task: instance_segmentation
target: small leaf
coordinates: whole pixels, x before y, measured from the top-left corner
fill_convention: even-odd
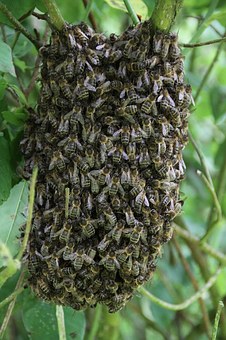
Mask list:
[[[86,322],[85,324],[85,317],[83,312],[75,312],[72,308],[66,307],[64,307],[64,312],[65,324],[67,339],[72,339],[81,340],[84,338]]]
[[[16,77],[14,65],[13,66],[12,53],[11,48],[7,44],[0,40],[0,71],[5,73],[9,73],[13,76]]]
[[[0,214],[1,218],[0,225],[1,234],[0,235],[0,239],[7,245],[13,257],[16,255],[19,249],[19,242],[16,238],[19,234],[19,227],[24,224],[26,219],[23,215],[25,209],[26,209],[28,202],[28,186],[26,181],[22,181],[16,185],[11,189],[9,197],[7,201],[3,203],[0,207]]]
[[[25,72],[26,69],[28,69],[28,67],[24,61],[19,59],[19,58],[14,57],[14,64],[23,72]]]
[[[0,77],[0,101],[3,97],[5,92],[5,90],[7,86],[7,81],[2,77]]]
[[[19,112],[15,111],[14,112],[8,111],[3,111],[2,114],[3,118],[5,119],[7,123],[13,124],[17,126],[19,126],[23,125],[26,120],[27,116],[27,114],[23,112]]]
[[[148,9],[145,3],[141,1],[134,0],[130,0],[131,5],[137,15],[141,16],[142,20],[147,19]],[[128,12],[123,0],[105,0],[105,2],[107,2],[109,6],[119,9],[125,12]]]
[[[14,85],[15,84],[10,84],[9,86],[17,97],[18,97],[18,100],[23,104],[27,105],[27,101],[26,98],[23,93],[18,86]]]
[[[12,172],[10,164],[10,151],[8,143],[4,136],[1,136],[0,139],[0,179],[1,177],[0,184],[0,204],[5,201],[8,197],[10,192],[12,179]],[[2,232],[1,228],[0,229]]]

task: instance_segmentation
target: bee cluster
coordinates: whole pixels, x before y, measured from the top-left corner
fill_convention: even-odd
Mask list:
[[[188,108],[192,101],[191,88],[184,81],[183,60],[175,34],[151,33],[150,22],[144,22],[129,28],[119,36],[111,34],[109,38],[95,32],[85,24],[67,25],[62,32],[53,32],[50,44],[41,48],[43,63],[41,71],[42,86],[37,115],[31,114],[25,129],[25,136],[21,143],[25,159],[24,173],[29,177],[35,164],[39,167],[32,229],[26,254],[32,290],[41,298],[79,310],[101,303],[106,304],[111,313],[121,309],[132,296],[135,290],[152,277],[162,245],[172,237],[171,221],[180,211],[182,203],[179,197],[179,184],[185,174],[185,165],[181,153],[188,140],[187,128],[189,112]],[[69,198],[65,193],[66,187],[69,192]]]

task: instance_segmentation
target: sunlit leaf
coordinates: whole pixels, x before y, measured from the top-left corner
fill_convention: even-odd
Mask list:
[[[225,10],[217,11],[219,12],[214,12],[207,21],[206,24],[206,26],[209,26],[210,25],[212,21],[217,20],[223,25],[225,25],[226,19],[226,8]]]
[[[3,111],[2,114],[3,118],[9,123],[13,124],[17,126],[22,126],[25,121],[27,117],[27,114],[23,112],[19,112],[15,111],[14,112],[10,111]]]
[[[135,0],[130,0],[131,5],[137,15],[141,16],[142,20],[146,18],[147,16],[148,10],[146,5],[144,2]],[[127,12],[127,9],[125,5],[123,0],[105,0],[110,6],[121,10],[125,12]]]
[[[19,236],[19,227],[25,223],[25,218],[24,214],[27,206],[28,198],[28,186],[26,181],[22,181],[16,185],[11,189],[9,197],[0,207],[0,214],[1,218],[0,223],[0,228],[1,232],[0,235],[0,239],[6,244],[10,251],[13,257],[18,252],[19,246],[19,242],[16,237]]]
[[[7,44],[0,40],[0,71],[6,73],[10,73],[12,76],[16,76],[15,71],[14,65],[13,65],[11,48]]]

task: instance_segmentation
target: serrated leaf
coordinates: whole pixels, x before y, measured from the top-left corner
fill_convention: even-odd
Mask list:
[[[12,53],[11,48],[7,44],[0,40],[0,71],[4,73],[9,73],[13,76],[16,77],[14,65],[13,66]]]
[[[5,119],[7,123],[13,124],[17,126],[19,126],[23,125],[26,120],[27,116],[27,114],[23,112],[19,112],[15,111],[14,112],[10,111],[3,111],[2,114],[3,118]]]
[[[10,151],[8,143],[4,136],[1,136],[0,139],[0,179],[1,177],[0,184],[0,204],[5,201],[8,197],[10,192],[12,179],[12,173],[10,163]]]
[[[42,338],[44,333],[47,340],[54,340],[59,338],[58,333],[58,328],[56,316],[56,309],[55,305],[51,304],[47,304],[46,302],[38,300],[37,298],[29,296],[29,299],[24,300],[23,311],[23,319],[24,325],[29,335],[32,340],[38,340]],[[83,312],[75,312],[72,308],[65,307],[64,312],[65,324],[67,339],[72,339],[81,340],[84,338],[85,324],[85,318]]]
[[[13,257],[16,255],[19,249],[19,242],[16,238],[19,234],[19,227],[24,224],[26,220],[23,214],[27,206],[28,202],[28,186],[26,181],[22,181],[16,185],[11,189],[9,197],[0,207],[0,214],[1,218],[0,225],[0,231],[1,229],[0,237],[1,241],[6,244],[10,251]]]
[[[25,0],[21,1],[15,0],[1,0],[2,3],[6,5],[7,9],[12,13],[14,17],[19,18],[23,15],[30,11],[30,10],[34,9],[35,5],[35,0]],[[12,26],[12,24],[5,15],[1,12],[0,13],[0,22],[6,24],[10,26]]]
[[[0,77],[0,101],[3,97],[5,92],[5,90],[7,86],[7,81],[2,77]]]
[[[147,19],[148,9],[147,7],[143,1],[131,0],[130,1],[131,5],[137,15],[141,16],[142,20]],[[114,8],[116,8],[125,12],[128,12],[123,0],[105,0],[106,3],[108,3],[108,5]]]

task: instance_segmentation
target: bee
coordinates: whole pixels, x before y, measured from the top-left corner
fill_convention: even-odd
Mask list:
[[[69,161],[64,157],[60,151],[54,151],[53,154],[53,156],[50,162],[49,168],[47,169],[51,170],[55,168],[56,168],[61,172],[63,172],[64,171],[66,167],[65,163]]]
[[[113,252],[110,252],[110,253],[100,260],[99,265],[103,265],[108,271],[114,271],[118,269],[120,269],[120,265],[118,261]]]
[[[124,275],[127,274],[125,275],[130,275],[130,274],[132,267],[132,256],[129,256],[127,260],[122,264],[122,270]]]
[[[103,210],[103,214],[104,214],[106,220],[108,221],[111,228],[116,225],[117,221],[117,217],[116,216],[110,207],[109,205],[108,207],[107,207]]]
[[[87,100],[89,97],[89,91],[86,87],[82,85],[83,86],[77,86],[76,89],[77,99],[80,101]]]
[[[153,135],[154,131],[152,125],[152,121],[150,117],[145,117],[147,118],[142,119],[142,128],[145,133],[147,137],[148,138],[149,138]]]
[[[123,91],[121,90],[125,87],[124,86],[123,82],[122,82],[118,80],[115,80],[111,81],[110,85],[112,89],[118,91],[118,92],[121,91]]]
[[[50,79],[50,86],[51,90],[56,98],[57,97],[60,95],[60,89],[57,83],[54,79]]]
[[[42,215],[40,211],[37,211],[34,218],[32,226],[33,230],[37,229],[35,230],[37,230],[41,227],[42,221]]]
[[[87,213],[91,213],[91,212],[93,208],[93,200],[91,194],[87,192],[84,192],[84,197],[83,195],[84,201],[85,205],[84,203],[85,209],[89,212]]]
[[[52,96],[52,92],[48,84],[49,83],[43,82],[42,87],[41,93],[43,100],[47,100],[48,101]]]
[[[48,268],[50,275],[54,277],[55,275],[55,271],[59,269],[59,261],[57,256],[55,252],[54,252],[48,262],[47,261]]]
[[[156,97],[158,93],[162,88],[162,84],[163,85],[162,79],[159,73],[157,72],[153,72],[152,74],[153,88],[153,92]]]
[[[108,234],[104,236],[104,237],[98,245],[97,248],[99,252],[104,252],[108,247],[112,241],[111,237]]]
[[[126,148],[126,152],[128,156],[128,160],[132,163],[135,162],[136,158],[136,143],[134,142],[130,143],[129,144]]]
[[[142,169],[147,168],[151,163],[151,159],[149,154],[148,149],[146,146],[143,146],[140,152],[139,160],[139,164]]]
[[[106,82],[102,84],[96,88],[96,93],[97,97],[100,97],[107,92],[110,91],[111,87],[110,89],[110,81],[106,81]]]
[[[43,206],[47,196],[46,193],[46,189],[44,184],[40,183],[38,183],[36,189],[36,203],[41,206]]]
[[[36,254],[35,253],[35,252],[32,248],[30,251],[28,265],[28,269],[31,275],[36,275],[36,274],[40,269],[40,261]]]
[[[92,145],[96,141],[99,136],[101,129],[101,124],[95,123],[92,128],[88,137],[88,138],[87,142]]]
[[[122,161],[122,157],[124,160],[128,160],[129,159],[127,154],[126,153],[123,148],[123,145],[119,144],[113,149],[113,150],[108,153],[108,156],[111,156],[112,154],[112,158],[113,164],[118,164]]]
[[[113,148],[113,144],[109,137],[103,134],[101,134],[99,139],[100,141],[100,160],[101,164],[105,163],[107,154],[108,151],[108,154],[111,150],[115,150]]]
[[[78,40],[80,43],[85,44],[88,42],[88,36],[77,26],[73,26],[75,36]]]
[[[84,253],[82,249],[78,249],[73,255],[74,256],[73,259],[73,263],[74,269],[75,271],[79,271],[82,267],[84,263]]]
[[[70,87],[70,86],[67,81],[67,80],[61,77],[59,79],[59,85],[62,92],[65,98],[69,100],[70,101],[72,101],[73,97]]]
[[[91,221],[85,218],[83,218],[81,219],[79,224],[82,230],[82,233],[88,238],[92,237],[95,233],[95,229],[91,222],[89,222]]]
[[[64,247],[63,256],[63,258],[65,261],[72,260],[73,257],[74,243],[75,242],[71,241]]]
[[[130,195],[133,197],[137,196],[145,187],[146,183],[147,182],[143,179],[139,179],[138,171],[136,168],[135,172],[133,169],[131,172],[132,177],[133,175],[134,180],[132,180],[132,183],[133,187],[130,191]]]
[[[121,59],[123,55],[123,52],[121,50],[118,50],[114,51],[108,51],[109,54],[108,59],[110,63],[114,63]],[[106,53],[105,56],[106,58]]]
[[[65,30],[65,36],[66,34],[68,48],[72,50],[77,46],[76,40],[75,40],[73,32],[71,28],[67,27]]]
[[[134,261],[132,265],[131,272],[132,275],[134,276],[138,276],[140,272],[140,265],[138,261]]]
[[[82,128],[82,138],[84,142],[86,142],[91,132],[91,125],[89,120],[87,119],[85,119],[84,124]]]
[[[81,187],[84,188],[89,188],[91,184],[90,177],[86,174],[88,173],[83,174],[82,172],[81,174]]]
[[[130,169],[128,165],[127,164],[123,164],[122,169],[121,176],[120,180],[121,184],[123,187],[128,189],[131,184],[131,178]],[[129,158],[129,155],[128,156]]]
[[[166,117],[162,115],[159,115],[157,120],[156,120],[161,126],[161,130],[162,134],[164,137],[167,136],[170,130],[171,125],[170,124]]]
[[[52,100],[55,105],[61,108],[66,110],[67,109],[68,109],[69,104],[68,100],[67,100],[64,98],[60,97],[56,97],[56,99],[54,96],[53,100]]]
[[[111,65],[106,65],[106,70],[105,72],[107,77],[111,79],[115,79],[116,77],[116,71],[115,67],[114,67]]]
[[[146,133],[142,130],[139,124],[140,123],[137,123],[133,124],[131,132],[131,141],[134,142],[138,143],[142,143],[142,138],[147,138],[147,137]]]
[[[113,198],[112,196],[111,203],[112,207],[114,211],[119,211],[121,207],[121,202],[118,196],[114,196]]]
[[[111,182],[109,184],[109,195],[113,196],[117,194],[118,192],[119,191],[122,196],[124,193],[124,191],[120,183],[120,179],[119,175],[115,174],[112,177]]]
[[[163,35],[162,33],[157,31],[153,37],[153,50],[154,54],[157,53],[155,54],[160,54],[162,49],[162,45]]]
[[[156,96],[152,93],[144,100],[144,101],[141,106],[141,113],[143,113],[149,115],[152,111],[153,115],[154,115],[158,114],[157,113],[156,101],[155,103]]]
[[[124,125],[122,128],[117,131],[113,133],[113,138],[115,139],[119,139],[119,135],[121,138],[121,142],[123,145],[127,145],[129,143],[130,137],[130,126],[128,125]]]
[[[86,56],[82,53],[80,52],[77,57],[77,59],[75,67],[75,73],[76,75],[80,75],[84,73],[86,62]]]
[[[89,164],[90,168],[94,167],[95,161],[95,156],[93,147],[91,145],[87,145],[85,152],[85,158],[87,163]]]
[[[69,214],[70,218],[74,219],[75,218],[79,218],[81,215],[81,200],[79,198],[75,197],[71,203],[69,211]]]
[[[113,280],[108,280],[107,283],[106,287],[109,292],[115,294],[119,287],[119,284]]]
[[[67,56],[66,63],[64,65],[64,74],[66,79],[70,81],[73,79],[75,70],[74,56],[73,53],[69,53]]]
[[[48,49],[48,52],[51,58],[53,58],[58,54],[59,50],[60,43],[60,39],[59,35],[57,31],[53,31],[51,37],[51,43]]]
[[[126,223],[130,226],[135,226],[136,220],[134,216],[133,212],[130,207],[131,206],[126,206],[128,207],[123,208],[123,211],[125,215],[126,219]]]
[[[85,161],[83,159],[80,155],[77,154],[75,158],[75,161],[78,166],[78,168],[82,171],[80,172],[87,173],[89,170],[89,164]]]
[[[90,182],[91,192],[97,194],[99,193],[100,189],[99,185],[98,180],[97,180],[89,173],[88,175],[90,179]]]
[[[84,81],[84,85],[89,91],[96,92],[96,77],[94,72],[93,71],[89,71],[88,73],[87,71],[87,75]]]
[[[175,108],[170,106],[168,111],[171,119],[172,124],[176,127],[180,127],[182,124],[180,112]]]
[[[51,246],[51,242],[49,240],[45,240],[42,245],[40,251],[41,255],[44,257],[46,257],[50,255],[49,252],[49,250]]]
[[[191,103],[194,107],[195,105],[195,104],[192,94],[192,89],[190,84],[187,84],[185,87],[186,91],[184,99],[184,106],[187,106],[188,107]]]
[[[143,204],[149,207],[149,202],[147,198],[145,190],[143,190],[136,196],[135,201],[135,210],[139,213],[141,212]]]
[[[131,244],[127,246],[122,249],[116,251],[116,255],[117,259],[120,264],[124,263],[128,258],[128,257],[132,255],[133,252],[135,247],[134,244]]]
[[[165,154],[166,150],[166,144],[165,140],[161,134],[157,135],[156,136],[156,140],[155,138],[158,147],[158,151],[157,154],[159,157],[164,154]]]
[[[59,142],[57,145],[60,146],[64,146],[65,153],[71,156],[75,153],[77,149],[81,151],[83,150],[83,147],[80,142],[79,142],[76,134],[72,134],[68,137],[67,137]]]
[[[175,34],[171,33],[170,39],[171,41],[169,49],[169,55],[171,59],[177,59],[180,55],[180,48],[178,46],[177,42],[178,38],[177,34]]]
[[[149,70],[154,68],[154,67],[160,63],[160,58],[158,56],[155,56],[151,57],[151,59],[146,59],[144,63],[145,63],[145,67],[149,69]]]
[[[79,174],[78,170],[77,165],[75,162],[74,165],[69,167],[68,171],[69,173],[69,177],[70,183],[74,186],[78,184],[80,180],[79,178]]]
[[[89,48],[86,48],[87,58],[90,62],[91,64],[96,66],[99,65],[100,65],[100,60],[96,52]]]
[[[48,294],[50,292],[50,288],[47,281],[43,278],[39,278],[39,283],[38,281],[40,289],[46,294]]]
[[[61,119],[57,132],[58,130],[60,137],[64,137],[64,136],[69,134],[69,128],[70,128],[69,124],[69,120],[67,119],[65,119],[64,115]]]
[[[62,229],[60,233],[59,240],[60,242],[64,242],[67,243],[69,239],[72,227],[70,223],[68,221],[66,222],[65,222]]]
[[[129,63],[127,64],[127,68],[129,72],[139,72],[145,69],[146,67],[146,62],[144,61],[138,61],[140,62],[135,62]]]
[[[163,38],[162,43],[162,47],[160,52],[160,56],[161,54],[162,59],[166,59],[168,55],[169,51],[169,47],[170,47],[171,40],[169,36],[165,35]]]

